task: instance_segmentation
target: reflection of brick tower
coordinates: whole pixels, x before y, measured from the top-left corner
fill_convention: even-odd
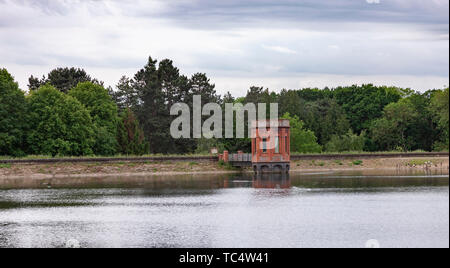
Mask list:
[[[281,119],[278,122],[278,127],[277,132],[275,129],[271,129],[270,124],[270,120],[266,120],[266,131],[261,131],[260,128],[264,121],[252,121],[252,166],[256,173],[273,172],[288,172],[290,167],[290,127],[289,120]]]
[[[254,176],[252,184],[253,188],[279,189],[287,189],[291,188],[291,182],[289,178],[289,174],[287,173],[259,173]]]

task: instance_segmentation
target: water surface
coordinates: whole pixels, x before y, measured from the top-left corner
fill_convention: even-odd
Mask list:
[[[379,171],[375,172],[355,172],[293,173],[289,176],[274,176],[230,175],[204,176],[196,175],[171,177],[99,178],[54,179],[23,183],[16,181],[2,182],[0,193],[0,247],[64,247],[69,240],[77,240],[82,247],[365,247],[367,240],[376,239],[382,247],[449,247],[449,193],[448,172],[433,172],[435,173]]]

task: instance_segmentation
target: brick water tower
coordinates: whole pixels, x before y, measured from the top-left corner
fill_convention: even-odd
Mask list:
[[[290,166],[290,127],[289,120],[285,119],[278,119],[278,128],[270,128],[270,120],[263,121],[259,120],[252,122],[252,151],[251,155],[253,169],[257,173],[275,172],[278,173],[282,172],[285,173],[289,172]],[[260,128],[265,126],[265,128]]]

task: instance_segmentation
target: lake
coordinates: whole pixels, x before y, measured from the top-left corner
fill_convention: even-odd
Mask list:
[[[59,179],[3,181],[0,185],[0,247],[196,247],[367,247],[449,247],[449,183],[448,170],[433,172],[416,171],[412,172],[386,171],[375,171],[304,173],[292,173],[288,176],[274,175],[259,176],[236,174],[217,175],[155,176]]]

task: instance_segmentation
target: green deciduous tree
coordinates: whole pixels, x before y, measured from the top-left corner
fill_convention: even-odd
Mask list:
[[[339,105],[345,110],[347,117],[351,124],[353,131],[359,134],[363,130],[369,128],[373,120],[381,117],[385,106],[391,103],[396,102],[401,98],[401,93],[397,88],[385,87],[378,87],[368,84],[367,85],[346,87],[339,87],[334,90],[334,97]]]
[[[56,156],[74,156],[91,155],[94,142],[94,131],[91,117],[87,109],[76,99],[60,92],[51,85],[44,85],[34,92],[27,98],[29,113],[29,119],[28,123],[30,128],[27,138],[29,153]]]
[[[313,131],[305,129],[303,121],[299,120],[298,116],[291,116],[288,112],[281,117],[284,119],[289,119],[290,123],[290,146],[291,152],[304,153],[320,153],[322,148],[317,142],[317,139]]]
[[[23,141],[26,124],[26,103],[24,93],[20,90],[18,85],[14,80],[14,78],[10,75],[6,69],[0,69],[0,155],[7,155],[20,156],[24,154],[24,146]]]
[[[433,114],[429,109],[431,101],[429,92],[422,93],[416,92],[411,92],[404,90],[408,93],[405,99],[411,106],[417,115],[414,120],[410,124],[407,132],[407,136],[410,137],[411,142],[411,146],[410,150],[421,150],[432,151],[434,142],[438,137],[439,132],[436,127],[436,125],[433,121]]]
[[[327,98],[331,98],[334,96],[333,91],[326,87],[327,88],[322,89],[314,88],[304,88],[296,91],[299,97],[307,102],[311,102],[316,101]]]
[[[118,146],[116,137],[117,133],[117,125],[119,120],[118,115],[117,107],[108,92],[103,86],[89,82],[82,82],[68,92],[68,95],[75,98],[86,107],[90,114],[95,132],[95,143],[93,147],[93,150],[96,155],[115,155]]]
[[[383,117],[374,121],[370,129],[372,139],[377,144],[379,149],[387,151],[400,149],[404,151],[410,150],[413,146],[415,142],[413,137],[408,134],[416,121],[420,117],[410,100],[406,99],[403,99],[396,103],[392,103],[386,106],[383,112]]]
[[[438,126],[440,132],[440,136],[434,145],[436,150],[449,150],[449,88],[445,89],[440,91],[437,91],[432,94],[430,108],[429,108],[432,113],[434,117],[434,120]]]
[[[318,139],[319,144],[326,144],[330,140],[333,135],[343,135],[347,133],[349,128],[350,128],[350,124],[342,107],[337,104],[335,100],[326,98],[311,102],[307,103],[305,109],[305,114],[299,115],[300,119],[304,120],[306,128],[311,130],[314,132]]]

